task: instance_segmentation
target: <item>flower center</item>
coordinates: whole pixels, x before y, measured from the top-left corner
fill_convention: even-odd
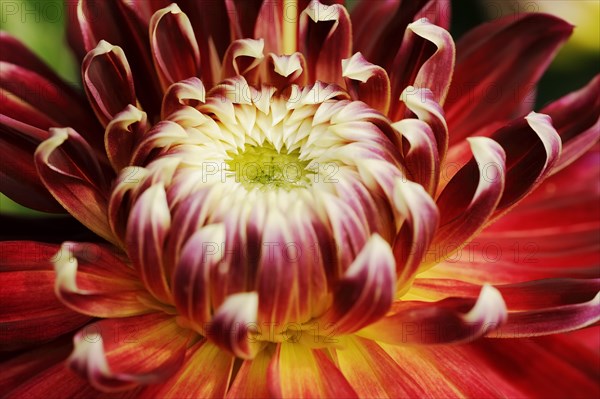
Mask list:
[[[311,182],[311,176],[316,172],[309,170],[310,161],[300,159],[300,149],[289,152],[285,146],[279,151],[270,143],[266,142],[259,146],[248,145],[242,152],[231,155],[231,159],[225,162],[228,167],[227,171],[234,176],[236,181],[240,183],[248,190],[255,188],[262,190],[279,188],[287,190],[309,186]]]

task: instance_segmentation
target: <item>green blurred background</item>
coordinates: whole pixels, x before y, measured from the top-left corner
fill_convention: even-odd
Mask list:
[[[509,1],[493,0],[455,0],[452,4],[452,34],[456,39],[473,27],[487,20],[510,13],[529,12],[547,12],[560,16],[576,26],[574,34],[553,63],[539,85],[537,103],[538,107],[584,85],[596,74],[600,72],[600,0],[551,0],[539,1],[513,0]],[[19,38],[69,82],[79,84],[79,72],[74,58],[66,45],[65,32],[65,16],[63,0],[0,0],[0,28]],[[42,214],[21,207],[1,194],[0,199],[0,212],[33,216]],[[350,0],[349,7],[355,2]],[[379,0],[370,0],[375,3]]]

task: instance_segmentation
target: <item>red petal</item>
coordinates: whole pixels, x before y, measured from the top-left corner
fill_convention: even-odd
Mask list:
[[[0,375],[0,391],[5,395],[9,394],[13,389],[20,390],[20,386],[28,380],[37,376],[58,363],[62,363],[67,357],[72,349],[70,339],[58,339],[47,344],[38,346],[31,350],[20,353],[18,355],[7,360],[2,360],[0,367],[3,371]]]
[[[48,212],[65,213],[64,208],[60,206],[42,183],[35,167],[33,154],[39,143],[49,137],[47,132],[7,117],[0,114],[0,151],[5,154],[0,173],[0,191],[13,200],[27,207]]]
[[[483,228],[488,219],[494,212],[502,196],[505,182],[505,157],[504,150],[495,142],[487,138],[477,137],[469,140],[473,152],[474,158],[456,174],[440,195],[436,201],[440,211],[440,226],[432,245],[433,252],[429,252],[426,260],[428,264],[437,263],[449,256],[461,247],[470,238]]]
[[[343,84],[341,60],[351,57],[352,45],[352,29],[349,15],[344,7],[336,4],[329,6],[323,4],[317,0],[313,0],[299,17],[299,33],[298,46],[300,51],[305,55],[308,67],[309,79],[313,81],[317,80],[332,83]]]
[[[193,77],[174,84],[168,88],[163,98],[161,114],[163,119],[165,119],[179,109],[186,106],[194,107],[201,103],[205,103],[206,90],[201,80],[195,77]]]
[[[405,109],[402,104],[397,101],[403,91],[409,86],[414,86],[418,88],[428,88],[433,94],[433,101],[443,106],[447,94],[454,69],[455,53],[454,43],[449,33],[445,30],[432,24],[426,18],[408,25],[402,44],[390,68],[392,105],[389,116],[394,121],[402,119],[405,113]]]
[[[562,98],[543,108],[540,112],[549,115],[552,119],[552,124],[561,137],[563,147],[560,158],[552,173],[556,173],[574,161],[599,140],[600,136],[600,97],[598,93],[600,89],[600,75],[597,75],[587,86]]]
[[[230,295],[217,310],[211,322],[207,327],[207,337],[217,345],[238,357],[245,359],[250,359],[254,357],[262,347],[262,343],[253,335],[260,329],[257,322],[258,302],[258,296],[256,292],[246,292]]]
[[[223,64],[221,72],[221,78],[222,80],[240,75],[245,77],[251,83],[255,82],[258,78],[259,66],[264,56],[263,52],[264,48],[264,41],[262,38],[257,40],[251,39],[242,39],[232,42],[225,55],[223,60]]]
[[[175,304],[180,315],[186,317],[197,330],[201,331],[210,320],[211,316],[210,285],[210,271],[222,261],[223,251],[219,248],[225,241],[225,227],[221,225],[209,225],[201,228],[189,238],[181,251],[179,261],[174,270],[172,282]]]
[[[426,302],[406,301],[402,300],[395,302],[390,313],[384,318],[362,330],[359,334],[368,338],[383,342],[399,345],[414,344],[441,344],[455,342],[468,342],[494,331],[506,321],[507,311],[502,295],[493,286],[484,286],[481,291],[477,300],[461,298],[450,298],[434,303]]]
[[[131,155],[135,146],[141,139],[148,129],[148,123],[146,113],[129,104],[124,110],[117,114],[113,118],[106,127],[105,140],[105,146],[106,152],[115,172],[118,172],[131,164]]]
[[[123,256],[117,248],[92,244],[84,244],[67,242],[62,245],[60,252],[53,259],[56,274],[55,289],[56,294],[64,304],[80,313],[103,318],[132,316],[149,312],[148,303],[152,303],[152,299],[139,282],[138,277],[132,268],[123,261]]]
[[[361,100],[382,113],[387,114],[390,104],[391,97],[390,81],[386,71],[379,66],[369,63],[360,52],[354,54],[351,58],[342,60],[342,76],[345,78],[346,86],[350,93],[353,100]]]
[[[463,36],[457,44],[457,53],[456,68],[446,106],[447,119],[452,133],[450,140],[451,145],[458,142],[495,122],[506,122],[524,112],[522,103],[528,96],[560,47],[571,34],[573,27],[557,17],[538,13],[524,13],[517,16],[511,15],[480,26]]]
[[[109,178],[99,163],[91,147],[78,133],[71,129],[51,129],[51,137],[39,145],[35,153],[35,164],[42,181],[59,203],[84,225],[102,237],[110,241],[115,240],[107,220],[107,211]]]
[[[200,76],[200,51],[194,35],[192,26],[187,16],[174,3],[156,12],[150,22],[150,40],[154,62],[163,90],[167,89],[173,83],[192,77]]]
[[[2,332],[2,342],[1,346],[3,350],[13,350],[36,343],[48,341],[77,328],[88,321],[89,317],[78,314],[65,307],[54,294],[54,277],[51,260],[57,253],[59,249],[58,245],[43,244],[27,241],[5,241],[0,244],[0,270],[2,274],[2,284],[0,290],[0,300],[2,304],[0,311],[0,328]]]
[[[75,348],[68,361],[69,366],[81,376],[88,379],[91,386],[104,391],[120,391],[134,388],[139,385],[161,382],[175,373],[181,366],[184,360],[189,332],[179,327],[172,316],[159,313],[154,313],[146,315],[119,319],[107,319],[87,326],[76,335],[74,340]]]
[[[392,125],[402,136],[406,141],[408,145],[403,145],[404,157],[404,163],[411,181],[418,183],[425,188],[428,193],[433,196],[436,192],[440,174],[440,161],[437,146],[433,132],[427,123],[414,119],[404,119]]]
[[[333,323],[334,334],[345,334],[353,332],[373,322],[386,314],[392,303],[395,291],[395,263],[392,251],[388,243],[383,240],[379,235],[373,235],[366,244],[340,280],[333,294],[333,303],[327,312],[317,320],[326,327]]]
[[[404,286],[412,281],[424,256],[432,241],[438,225],[439,217],[439,212],[433,200],[419,184],[400,180],[395,188],[395,205],[406,219],[394,242],[394,253],[396,261],[396,269],[398,276],[398,289],[402,290]]]
[[[279,56],[272,53],[269,54],[267,60],[267,81],[279,89],[284,89],[292,84],[296,84],[300,86],[306,85],[308,80],[308,75],[306,61],[303,54],[298,52],[296,52],[290,55],[283,55]]]
[[[129,257],[139,274],[141,280],[149,291],[158,299],[165,303],[172,303],[171,294],[167,281],[163,256],[163,246],[171,224],[171,218],[164,189],[161,182],[147,189],[137,200],[130,213],[127,228],[126,240]]]
[[[123,51],[120,47],[112,45],[102,39],[96,47],[87,54],[83,61],[82,66],[83,83],[89,100],[100,122],[105,126],[118,113],[130,104],[135,106],[137,103],[132,75],[128,62]]]

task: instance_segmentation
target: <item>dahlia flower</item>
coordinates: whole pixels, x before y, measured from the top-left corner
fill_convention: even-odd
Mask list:
[[[155,397],[393,397],[599,397],[598,323],[600,319],[599,156],[600,79],[534,112],[535,84],[574,27],[546,13],[508,16],[477,27],[455,43],[449,32],[449,4],[436,1],[359,1],[350,13],[340,2],[298,1],[80,1],[69,5],[69,42],[81,61],[82,92],[70,87],[14,37],[1,33],[1,92],[2,192],[30,209],[68,213],[94,234],[56,217],[19,237],[28,241],[2,241],[1,322],[3,359],[0,387],[8,397],[89,397],[105,395]]]

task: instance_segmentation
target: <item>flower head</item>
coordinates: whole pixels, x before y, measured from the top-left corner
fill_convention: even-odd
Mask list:
[[[350,14],[343,5],[315,1],[99,2],[80,0],[74,7],[69,41],[81,60],[82,85],[88,102],[57,78],[16,40],[2,33],[2,81],[2,139],[12,158],[1,191],[28,206],[45,211],[66,211],[103,240],[87,244],[70,235],[61,246],[17,241],[2,243],[6,298],[13,301],[2,321],[7,327],[6,349],[13,350],[48,341],[40,361],[10,375],[13,396],[45,380],[38,393],[69,379],[60,394],[118,392],[163,397],[338,397],[509,396],[548,392],[537,373],[524,382],[513,381],[504,364],[516,364],[520,356],[540,355],[550,367],[569,371],[571,386],[552,385],[563,393],[599,392],[599,384],[585,374],[588,360],[573,357],[565,360],[545,349],[569,341],[560,334],[543,341],[515,339],[562,333],[597,324],[600,318],[599,242],[592,240],[599,227],[598,191],[585,184],[598,176],[599,76],[582,89],[533,113],[524,87],[534,85],[573,27],[554,17],[537,13],[501,19],[475,29],[456,45],[448,32],[448,9],[440,2],[359,2]],[[44,103],[23,88],[37,85],[50,93],[52,101]],[[583,176],[555,200],[548,196],[575,176]],[[526,262],[539,252],[545,266],[533,267]],[[7,360],[18,366],[29,360],[26,353]],[[46,253],[37,262],[22,250]],[[51,323],[47,332],[22,328]],[[488,90],[496,84],[502,85],[490,103]],[[13,312],[27,322],[15,326]],[[582,197],[582,214],[572,196]]]

